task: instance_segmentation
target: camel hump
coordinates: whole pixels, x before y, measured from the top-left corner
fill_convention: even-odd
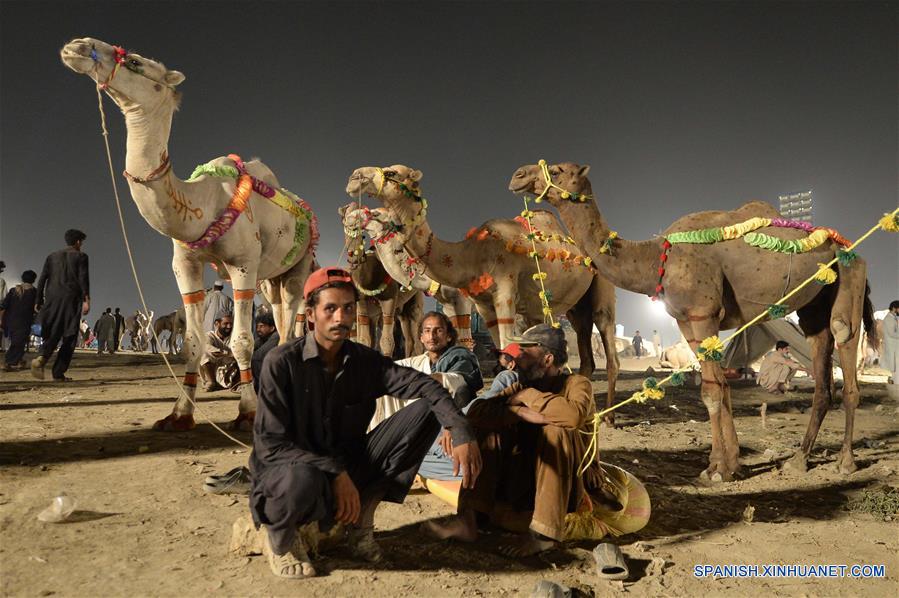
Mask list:
[[[485,222],[475,230],[480,231],[487,230],[491,233],[507,240],[520,238],[525,233],[525,229],[519,217],[515,219],[492,219]],[[553,213],[543,210],[537,210],[531,218],[531,226],[546,234],[567,234]]]
[[[707,211],[692,213],[679,218],[666,229],[665,233],[679,232],[731,225],[756,217],[767,218],[777,218],[781,215],[771,204],[761,201],[751,201],[734,210],[728,211]]]

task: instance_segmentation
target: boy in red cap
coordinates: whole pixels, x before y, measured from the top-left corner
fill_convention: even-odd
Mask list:
[[[314,577],[315,572],[296,527],[315,522],[323,532],[339,521],[347,526],[349,548],[355,556],[375,563],[383,557],[373,537],[373,516],[379,501],[403,502],[422,459],[442,427],[451,431],[454,468],[462,469],[464,486],[472,488],[481,468],[480,452],[467,422],[445,389],[432,377],[398,365],[375,351],[348,340],[358,296],[348,272],[337,268],[324,268],[312,273],[305,284],[306,315],[312,332],[273,349],[264,359],[259,384],[258,407],[254,425],[254,449],[249,461],[253,477],[250,505],[256,525],[264,525],[264,551],[276,576],[292,578]],[[405,399],[422,398],[365,433],[374,412],[377,397],[389,394]]]

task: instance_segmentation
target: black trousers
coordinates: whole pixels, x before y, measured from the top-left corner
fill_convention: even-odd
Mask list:
[[[61,334],[53,332],[44,339],[41,347],[40,354],[48,361],[59,342],[59,350],[56,359],[52,368],[52,374],[54,378],[63,378],[70,365],[77,343],[78,334],[73,335],[60,338]]]
[[[30,335],[30,327],[19,330],[11,330],[9,334],[10,342],[9,346],[6,352],[5,359],[6,364],[12,366],[16,365],[21,362],[25,354],[27,345]]]
[[[427,401],[419,399],[385,420],[365,436],[363,448],[348,465],[348,473],[356,486],[363,504],[371,497],[383,494],[383,501],[403,503],[425,455],[440,431],[440,426]],[[257,475],[251,495],[251,506],[258,523],[266,524],[275,553],[282,554],[291,548],[298,526],[318,520],[321,530],[330,529],[334,521],[334,500],[331,483],[334,476],[304,464],[287,464],[268,468]]]

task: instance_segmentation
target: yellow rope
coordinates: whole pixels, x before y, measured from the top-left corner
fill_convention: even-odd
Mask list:
[[[528,225],[528,237],[531,242],[532,249],[531,254],[535,262],[537,272],[531,277],[538,282],[541,289],[539,295],[541,302],[544,322],[548,322],[554,327],[559,327],[559,324],[555,322],[552,314],[552,310],[549,303],[544,282],[547,276],[542,270],[540,264],[536,245],[535,236],[531,222],[531,218],[534,214],[529,209],[528,203],[530,199],[523,197],[525,208],[521,214],[526,220]]]
[[[134,280],[136,285],[140,300],[145,313],[149,313],[137,272],[124,222],[112,161],[105,116],[100,85],[98,84],[96,88],[101,121],[101,127],[107,155],[109,170],[113,186],[116,206],[121,229]],[[165,353],[160,351],[159,355],[162,357],[168,369],[180,392],[193,406],[198,415],[200,415],[219,432],[243,448],[250,449],[251,447],[229,434],[215,423],[201,410],[199,406],[184,390]],[[155,328],[151,326],[157,346],[162,347]]]
[[[649,398],[662,398],[648,395],[643,391],[635,393],[627,399],[615,405],[594,414],[591,432],[579,431],[583,434],[591,434],[591,440],[584,458],[581,462],[579,472],[583,473],[591,461],[587,457],[596,454],[598,441],[599,423],[603,416],[631,402],[642,402]],[[840,260],[838,256],[825,264],[818,264],[818,270],[790,292],[777,301],[774,305],[782,305],[807,285],[817,281],[821,281],[823,271],[828,270]],[[844,250],[851,251],[879,229],[889,230],[889,224],[899,213],[899,206],[888,215],[887,214],[865,233]],[[726,340],[722,342],[715,336],[706,339],[702,342],[720,346],[722,351],[732,341],[750,327],[768,316],[769,311],[765,310],[745,324]],[[687,366],[674,371],[668,376],[658,382],[657,388],[667,383],[677,374],[692,370],[692,366]]]

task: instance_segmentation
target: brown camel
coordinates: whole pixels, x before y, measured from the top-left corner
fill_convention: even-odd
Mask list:
[[[469,294],[487,325],[496,346],[504,347],[512,336],[516,313],[521,314],[528,326],[543,322],[544,316],[538,285],[532,277],[537,273],[534,257],[527,255],[531,248],[524,225],[519,221],[504,219],[489,220],[473,230],[465,241],[453,243],[436,238],[428,222],[419,184],[423,174],[403,164],[387,167],[363,167],[355,170],[349,179],[346,192],[356,199],[365,193],[377,199],[388,209],[413,260],[422,266],[425,274],[440,284],[464,290]],[[577,334],[581,362],[580,373],[589,377],[594,369],[591,341],[592,325],[597,324],[607,352],[608,406],[612,404],[618,368],[614,328],[615,300],[614,287],[585,266],[583,252],[574,244],[561,239],[565,234],[555,217],[550,212],[538,211],[531,223],[546,239],[538,243],[541,267],[547,276],[545,283],[552,295],[550,303],[553,314],[567,314]]]
[[[818,263],[827,263],[834,257],[837,247],[831,240],[809,252],[789,255],[751,246],[738,239],[709,244],[674,244],[669,251],[664,274],[664,304],[695,352],[704,339],[717,335],[719,331],[739,327],[757,316],[818,270]],[[548,166],[550,186],[540,165],[524,165],[515,172],[508,187],[515,193],[542,195],[556,208],[575,240],[591,256],[600,272],[620,288],[652,296],[656,294],[665,236],[674,232],[732,225],[754,217],[777,218],[781,215],[769,204],[752,201],[733,211],[709,211],[690,214],[675,221],[659,238],[635,243],[614,237],[592,198],[592,188],[587,176],[590,167],[566,163]],[[820,426],[830,403],[834,341],[839,348],[844,377],[843,402],[846,414],[844,443],[837,461],[840,472],[850,473],[856,470],[852,449],[854,413],[859,399],[855,353],[863,317],[867,325],[874,316],[868,296],[865,262],[859,258],[849,266],[838,266],[838,282],[828,285],[810,284],[787,301],[787,311],[798,311],[800,325],[813,347],[815,388],[812,415],[800,449],[787,466],[804,472]],[[739,447],[734,424],[729,389],[719,362],[702,361],[701,396],[710,416],[712,439],[710,464],[700,477],[713,481],[730,481],[739,470]],[[760,232],[783,239],[805,238],[806,232],[790,228],[768,227]]]
[[[423,309],[414,309],[416,305],[423,306],[422,293],[414,289],[402,287],[390,277],[374,251],[365,251],[361,232],[345,228],[345,245],[348,249],[347,258],[353,281],[361,296],[357,306],[356,341],[367,346],[374,347],[373,331],[375,319],[369,309],[371,304],[365,299],[374,299],[377,303],[381,318],[381,332],[378,345],[382,354],[392,358],[394,351],[394,319],[399,317],[404,337],[404,348],[406,358],[423,351],[417,332]],[[349,205],[337,208],[342,220]]]

